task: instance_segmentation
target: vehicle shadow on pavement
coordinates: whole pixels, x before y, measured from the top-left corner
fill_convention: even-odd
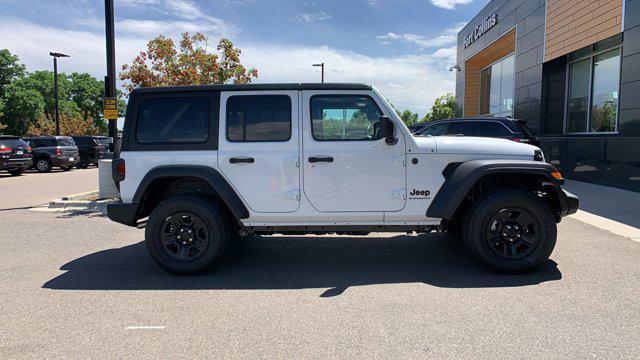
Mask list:
[[[45,283],[44,288],[63,290],[162,290],[223,289],[228,290],[328,288],[321,296],[328,297],[339,295],[351,286],[403,283],[423,283],[439,287],[460,288],[509,287],[532,285],[563,278],[556,263],[550,260],[534,272],[522,274],[503,274],[490,270],[466,255],[461,242],[442,234],[428,234],[420,236],[368,237],[298,237],[289,236],[257,237],[244,240],[210,273],[197,276],[184,277],[168,274],[156,266],[149,257],[143,242],[116,249],[106,250],[83,256],[60,267],[66,272]]]

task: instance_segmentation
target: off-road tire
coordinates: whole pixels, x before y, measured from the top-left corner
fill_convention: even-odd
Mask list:
[[[22,175],[25,171],[25,169],[23,168],[17,168],[19,169],[10,170],[9,173],[12,176],[18,176]]]
[[[41,158],[36,160],[35,167],[38,172],[42,173],[46,173],[50,172],[52,168],[52,164],[50,160],[46,158]]]
[[[501,270],[518,272],[530,270],[539,266],[549,258],[555,246],[557,234],[557,228],[555,219],[549,207],[539,198],[527,191],[516,189],[506,189],[487,194],[476,201],[466,213],[463,229],[464,242],[470,255],[479,258],[492,267]],[[507,225],[512,226],[520,224],[519,234],[503,236],[506,232],[498,229],[505,229]],[[516,236],[523,239],[527,238],[529,242],[519,242]],[[509,221],[499,221],[506,216]],[[515,219],[524,219],[521,224]],[[512,243],[507,239],[516,239]],[[518,257],[517,251],[522,252]],[[534,245],[525,245],[532,242]]]
[[[169,272],[180,275],[194,275],[209,271],[217,264],[227,248],[230,237],[229,226],[225,222],[222,212],[218,207],[202,198],[194,196],[175,196],[164,201],[153,210],[148,220],[145,232],[145,243],[151,257],[160,267]],[[163,240],[167,238],[167,230],[175,227],[168,222],[174,222],[173,218],[180,214],[189,214],[198,218],[204,224],[200,229],[205,229],[206,237],[206,245],[203,250],[195,252],[199,256],[186,260],[176,260],[177,252],[173,253]]]

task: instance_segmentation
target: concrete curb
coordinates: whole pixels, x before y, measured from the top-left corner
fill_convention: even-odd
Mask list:
[[[65,201],[74,200],[87,197],[92,195],[96,195],[100,192],[97,190],[93,190],[91,191],[74,194],[62,197],[60,201]]]
[[[585,211],[580,210],[575,214],[569,216],[569,217],[612,233],[628,238],[633,241],[640,242],[640,229],[600,216]]]

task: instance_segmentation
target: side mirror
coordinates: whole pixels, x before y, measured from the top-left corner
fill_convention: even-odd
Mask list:
[[[381,116],[379,120],[380,128],[380,138],[385,140],[387,144],[392,145],[396,144],[397,140],[394,136],[394,124],[392,120],[385,116]]]

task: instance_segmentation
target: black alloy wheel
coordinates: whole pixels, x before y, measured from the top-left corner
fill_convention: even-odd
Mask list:
[[[188,212],[180,212],[171,215],[165,219],[160,236],[163,249],[168,256],[179,261],[191,261],[196,259],[204,253],[209,245],[209,233],[203,220],[196,215]]]
[[[498,255],[506,259],[515,260],[525,258],[533,252],[540,241],[541,234],[539,221],[527,210],[516,207],[509,207],[500,210],[489,220],[486,232],[486,239],[491,249]]]

